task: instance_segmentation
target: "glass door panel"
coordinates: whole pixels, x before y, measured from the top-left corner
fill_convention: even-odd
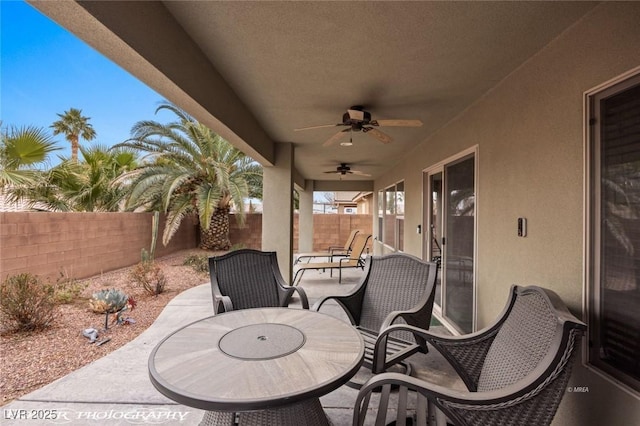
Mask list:
[[[428,241],[426,245],[429,259],[437,263],[439,268],[437,276],[435,302],[438,306],[441,306],[442,276],[441,264],[442,256],[442,248],[441,244],[442,238],[442,200],[443,196],[442,191],[442,172],[438,172],[430,175],[428,184],[430,195],[430,204],[428,225],[430,228],[426,234],[428,237]]]
[[[473,328],[474,261],[475,209],[475,157],[471,157],[445,167],[444,184],[444,207],[445,233],[443,239],[445,279],[443,316],[452,322],[461,332],[466,333],[472,332]]]

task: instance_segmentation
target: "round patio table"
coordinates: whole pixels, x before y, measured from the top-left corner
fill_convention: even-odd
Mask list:
[[[202,319],[177,330],[161,341],[153,350],[149,359],[149,372],[152,383],[162,394],[179,403],[207,411],[201,424],[230,425],[236,422],[241,425],[328,425],[329,423],[318,398],[346,383],[358,370],[363,362],[364,342],[357,330],[350,324],[325,314],[301,309],[279,308],[259,308],[233,311]]]

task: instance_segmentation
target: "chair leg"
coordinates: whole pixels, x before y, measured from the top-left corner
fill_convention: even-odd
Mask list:
[[[427,404],[428,406],[428,410],[427,426],[446,426],[447,422],[446,417],[443,412],[439,410],[433,402],[430,399]]]

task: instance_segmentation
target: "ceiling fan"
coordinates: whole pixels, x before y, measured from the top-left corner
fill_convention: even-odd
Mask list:
[[[393,141],[392,137],[377,129],[377,127],[419,127],[423,124],[420,120],[402,119],[372,120],[370,112],[364,110],[363,106],[357,105],[350,108],[343,114],[342,123],[322,125],[295,129],[293,131],[300,131],[331,127],[347,126],[347,128],[338,132],[323,143],[323,146],[329,146],[335,143],[349,132],[361,131],[377,139],[381,142],[385,144],[389,143]],[[350,143],[343,143],[347,146],[352,144]]]
[[[352,170],[350,166],[346,163],[341,163],[340,165],[336,167],[336,170],[325,171],[324,173],[331,174],[339,174],[341,179],[344,175],[350,174],[356,175],[360,176],[369,177],[372,175],[356,170]]]

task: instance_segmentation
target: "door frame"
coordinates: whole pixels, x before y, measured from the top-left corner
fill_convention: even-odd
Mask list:
[[[479,153],[478,144],[449,157],[422,170],[423,175],[422,182],[423,206],[422,204],[423,229],[421,246],[423,260],[430,261],[432,245],[431,232],[431,215],[432,203],[430,177],[435,174],[442,173],[442,186],[443,194],[446,189],[446,184],[444,171],[446,166],[460,161],[473,155],[474,161],[474,191],[475,195],[474,206],[474,219],[473,252],[474,260],[473,264],[472,315],[472,332],[477,331],[477,318],[478,312],[477,308],[478,292],[477,280],[478,248],[478,207],[479,203],[478,188],[478,175]],[[461,335],[460,330],[451,322],[444,317],[441,305],[434,304],[433,315],[454,335]],[[443,248],[441,262],[441,292],[446,284],[446,272],[444,268],[445,260],[445,252]],[[442,214],[441,227],[441,233],[446,229],[446,215]],[[441,304],[446,303],[444,294],[441,294]]]

